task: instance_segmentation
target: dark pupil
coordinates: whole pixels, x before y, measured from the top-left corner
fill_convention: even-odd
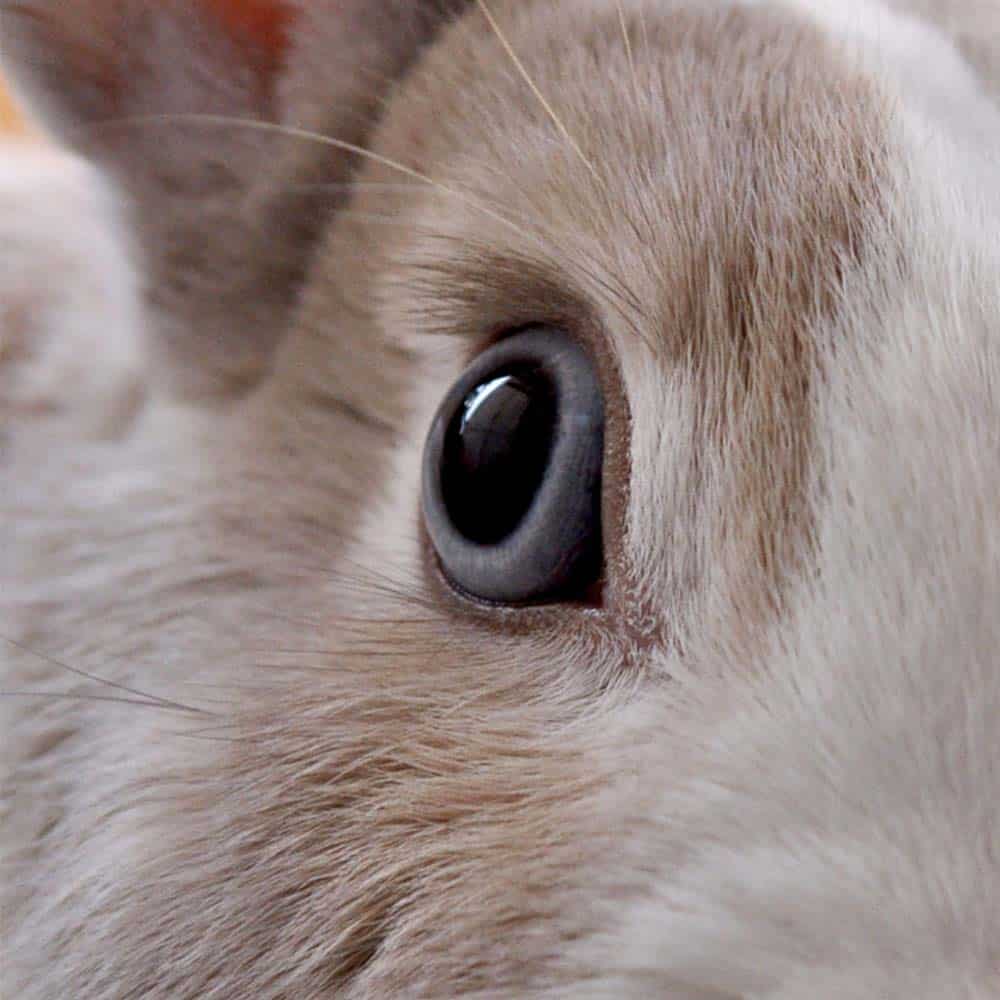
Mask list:
[[[552,383],[537,370],[495,375],[470,392],[453,418],[445,437],[441,479],[443,499],[455,528],[471,541],[481,544],[495,544],[511,534],[522,520],[545,477],[556,421],[556,401]]]

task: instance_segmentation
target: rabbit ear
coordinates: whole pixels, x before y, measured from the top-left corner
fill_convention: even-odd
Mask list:
[[[0,20],[4,26],[0,55],[54,120],[71,128],[131,114],[213,110],[229,112],[260,110],[267,99],[289,43],[293,9],[281,0],[75,0],[0,0]]]
[[[0,0],[0,58],[23,96],[57,138],[104,168],[128,202],[151,297],[147,329],[158,372],[185,395],[227,394],[254,383],[262,373],[282,327],[310,241],[292,218],[286,232],[271,232],[268,206],[273,188],[294,184],[294,177],[281,178],[272,165],[283,161],[281,137],[252,130],[246,123],[280,121],[278,91],[294,30],[295,10],[277,0]]]
[[[151,322],[154,342],[165,350],[163,371],[182,374],[185,393],[230,392],[255,382],[264,371],[299,289],[315,241],[342,199],[354,158],[316,139],[325,136],[363,145],[386,92],[438,26],[468,0],[0,0],[0,58],[57,136],[105,168],[129,197],[155,307]]]
[[[241,38],[254,46],[261,55],[267,57],[273,65],[278,65],[288,45],[292,10],[285,0],[203,0],[205,6],[219,18],[220,24],[227,26],[233,37]]]

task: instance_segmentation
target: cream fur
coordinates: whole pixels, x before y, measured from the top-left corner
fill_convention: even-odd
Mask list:
[[[132,997],[670,997],[679,1000],[1000,997],[1000,614],[1000,370],[996,334],[1000,305],[1000,131],[993,9],[969,0],[976,22],[953,16],[958,4],[800,1],[735,5],[721,0],[494,0],[486,6],[560,123],[542,106],[475,3],[440,33],[390,95],[346,209],[330,216],[294,289],[276,292],[296,302],[254,390],[196,399],[159,367],[190,364],[198,325],[173,355],[176,316],[142,286],[159,245],[134,250],[134,219],[156,214],[157,187],[126,154],[97,171],[67,153],[5,150],[0,173],[0,241],[17,267],[0,272],[4,352],[0,369],[1,557],[3,998]],[[431,415],[457,372],[497,330],[556,318],[580,333],[598,359],[609,412],[605,507],[607,576],[602,609],[502,610],[473,607],[449,594],[425,556],[418,511],[420,447]],[[385,157],[432,179],[401,178]]]
[[[5,267],[0,278],[0,356],[4,360],[0,384],[0,411],[5,425],[37,420],[40,414],[60,413],[110,432],[134,406],[141,382],[141,330],[136,269],[116,202],[103,179],[89,165],[41,140],[12,138],[6,142],[0,166],[0,212]]]

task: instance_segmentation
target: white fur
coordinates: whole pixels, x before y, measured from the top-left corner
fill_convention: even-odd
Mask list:
[[[9,138],[0,149],[0,244],[3,248],[4,264],[0,277],[0,354],[11,359],[14,371],[5,371],[0,408],[5,421],[33,418],[52,410],[72,413],[71,419],[108,430],[125,417],[138,392],[142,349],[138,274],[113,191],[91,166],[43,141]]]

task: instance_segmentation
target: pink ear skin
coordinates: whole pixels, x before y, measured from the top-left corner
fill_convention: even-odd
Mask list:
[[[293,12],[285,0],[203,0],[206,5],[235,38],[249,40],[275,67],[282,62],[289,44]]]
[[[284,337],[315,249],[346,195],[342,194],[358,159],[304,136],[305,131],[363,147],[380,113],[384,92],[409,66],[440,26],[460,13],[473,0],[0,0],[3,65],[32,98],[54,136],[97,164],[124,196],[154,307],[148,331],[160,375],[172,391],[189,398],[236,396],[252,390],[269,372],[275,349]]]

